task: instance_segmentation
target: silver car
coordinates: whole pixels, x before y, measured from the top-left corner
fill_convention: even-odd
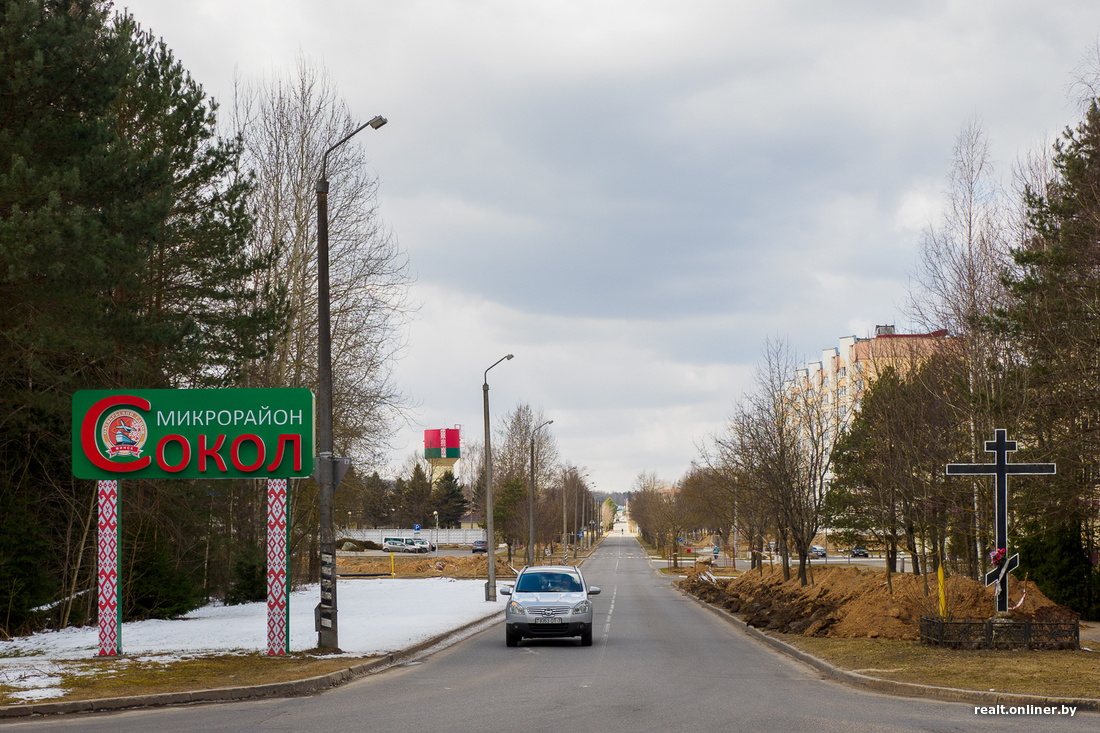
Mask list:
[[[579,569],[568,566],[525,567],[519,574],[513,587],[502,586],[501,593],[511,597],[506,608],[506,645],[514,648],[522,638],[547,638],[580,636],[582,646],[591,646],[593,636],[593,607],[590,597],[600,594],[600,588],[587,586]]]

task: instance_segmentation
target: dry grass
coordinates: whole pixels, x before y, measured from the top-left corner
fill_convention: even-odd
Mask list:
[[[280,658],[257,654],[205,656],[161,662],[148,658],[138,660],[125,657],[84,660],[67,666],[60,685],[67,693],[51,701],[77,700],[243,686],[292,681],[330,673],[365,662],[371,658],[326,657],[295,653]],[[0,704],[9,705],[25,702],[9,694],[15,690],[0,685]]]
[[[976,651],[942,649],[911,641],[807,637],[785,634],[780,636],[785,642],[843,669],[882,679],[953,688],[1058,697],[1100,699],[1100,653],[1077,651],[980,650]]]

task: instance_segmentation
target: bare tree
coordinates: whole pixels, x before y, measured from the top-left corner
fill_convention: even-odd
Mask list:
[[[1024,230],[1019,207],[1009,206],[1007,196],[997,181],[987,139],[978,121],[966,124],[957,137],[948,178],[945,207],[937,223],[929,226],[922,241],[920,260],[908,301],[909,314],[928,329],[947,328],[955,337],[966,366],[967,389],[951,406],[960,421],[969,425],[971,460],[983,459],[983,442],[996,424],[1003,428],[1005,415],[994,410],[1002,402],[1010,372],[999,367],[1015,360],[1010,342],[997,338],[984,326],[998,309],[1003,309],[1008,302],[1002,276],[1012,267],[1011,245]],[[982,572],[985,554],[980,519],[991,511],[988,494],[981,481],[970,481],[968,574],[975,578]],[[1042,178],[1042,160],[1033,158],[1017,169],[1017,181]]]
[[[248,386],[316,386],[317,304],[316,183],[325,149],[355,128],[358,121],[340,98],[329,75],[300,56],[293,77],[238,84],[232,113],[246,152],[241,166],[256,179],[252,202],[257,222],[252,238],[254,253],[275,258],[271,286],[286,287],[292,312],[291,325],[270,359],[252,366]],[[392,380],[391,368],[403,345],[400,332],[409,315],[407,258],[381,220],[377,208],[377,180],[367,172],[365,152],[354,139],[329,155],[327,175],[333,182],[329,193],[329,221],[334,431],[339,451],[369,459],[378,459],[406,402]]]
[[[532,409],[529,404],[522,404],[502,417],[493,446],[493,463],[494,485],[498,479],[502,482],[512,479],[518,479],[528,486],[530,475],[530,443],[534,428],[548,421],[543,412]],[[537,431],[535,439],[537,486],[550,487],[559,471],[557,445],[551,429],[547,427]]]
[[[1086,51],[1074,72],[1073,77],[1067,89],[1067,95],[1082,117],[1094,101],[1100,97],[1100,40],[1096,40]]]
[[[827,398],[827,385],[807,370],[798,368],[798,363],[785,340],[769,340],[765,344],[763,361],[757,368],[755,391],[741,401],[731,425],[736,434],[728,444],[738,448],[734,457],[740,464],[741,470],[765,496],[774,517],[779,549],[783,559],[784,578],[789,580],[789,553],[793,549],[799,560],[798,576],[801,584],[806,585],[809,550],[820,524],[838,426],[829,407],[834,400]]]

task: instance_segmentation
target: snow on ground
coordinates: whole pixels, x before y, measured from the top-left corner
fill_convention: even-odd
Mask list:
[[[495,602],[485,602],[484,581],[444,579],[386,579],[338,580],[339,644],[346,656],[369,656],[402,650],[438,635],[492,615],[504,607],[503,595]],[[185,656],[266,651],[267,607],[262,602],[231,606],[209,605],[175,620],[153,620],[125,623],[122,627],[122,649],[126,659],[153,659],[166,662]],[[0,643],[0,683],[22,689],[16,696],[28,700],[61,696],[65,691],[59,687],[62,673],[80,673],[82,660],[94,659],[98,651],[98,632],[95,626],[40,633]],[[319,600],[319,586],[313,585],[290,595],[291,652],[315,648],[314,609]]]

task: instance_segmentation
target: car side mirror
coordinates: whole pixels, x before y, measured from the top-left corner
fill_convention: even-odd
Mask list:
[[[599,595],[602,590],[598,587],[594,586],[590,586],[588,590],[588,595]]]
[[[502,595],[510,596],[512,593],[512,586],[502,586],[499,590]]]

